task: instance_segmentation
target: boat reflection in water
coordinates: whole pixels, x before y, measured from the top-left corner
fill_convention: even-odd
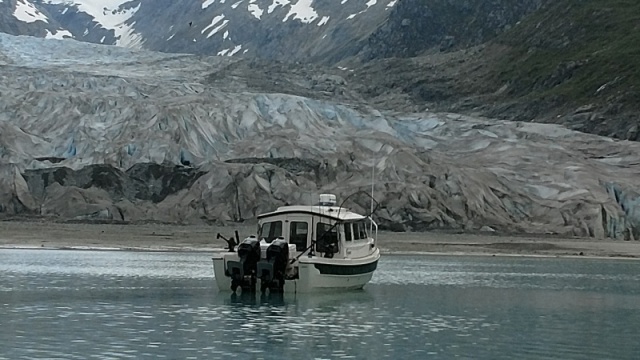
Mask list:
[[[262,293],[258,295],[256,293],[244,292],[239,293],[234,292],[229,296],[228,301],[225,301],[225,305],[246,305],[253,306],[258,305],[279,306],[283,306],[287,304],[285,297],[283,293]]]
[[[347,304],[359,304],[372,303],[374,298],[369,291],[363,289],[336,293],[322,293],[304,294],[268,292],[263,293],[239,292],[234,292],[230,294],[227,292],[221,292],[217,294],[224,299],[224,305],[259,307],[284,307],[293,306],[308,309],[315,309],[325,307],[341,307]]]

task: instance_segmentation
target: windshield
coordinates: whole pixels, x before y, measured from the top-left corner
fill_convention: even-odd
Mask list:
[[[267,222],[262,225],[259,235],[259,238],[264,238],[266,242],[270,243],[275,239],[282,236],[282,221],[274,221],[272,222]]]

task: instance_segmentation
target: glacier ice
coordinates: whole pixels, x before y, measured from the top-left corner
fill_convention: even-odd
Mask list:
[[[104,218],[123,221],[218,222],[253,220],[257,214],[285,203],[308,202],[311,193],[332,192],[343,198],[356,191],[371,189],[371,168],[375,166],[375,193],[382,206],[375,216],[382,225],[418,230],[439,228],[477,230],[487,225],[500,231],[624,238],[640,237],[640,200],[634,191],[638,186],[640,144],[579,133],[557,125],[520,123],[441,113],[391,114],[358,102],[356,97],[341,102],[340,97],[314,96],[313,82],[296,82],[299,93],[279,85],[266,90],[258,66],[245,76],[228,75],[228,69],[245,60],[157,53],[69,41],[0,36],[0,83],[0,173],[4,191],[0,195],[1,213],[28,213],[78,219]],[[159,181],[146,179],[144,186],[164,188],[163,197],[154,203],[131,189],[117,196],[102,182],[79,181],[88,167],[100,164],[115,184],[126,189],[140,183],[128,169],[137,166],[143,174],[157,171],[151,164],[160,164],[170,172]],[[356,197],[347,205],[363,213],[369,209],[369,199]],[[202,172],[193,182],[182,182],[184,166]],[[47,175],[53,169],[61,169],[58,177]]]

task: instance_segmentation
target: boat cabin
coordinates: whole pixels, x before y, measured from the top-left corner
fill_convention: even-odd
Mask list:
[[[369,218],[335,205],[335,195],[329,195],[321,198],[320,204],[310,206],[286,206],[280,207],[275,211],[258,216],[258,239],[271,243],[275,239],[282,238],[290,244],[296,245],[296,252],[332,258],[332,257],[349,258],[364,256],[370,253],[375,248],[375,240],[368,232],[377,232],[377,225]]]

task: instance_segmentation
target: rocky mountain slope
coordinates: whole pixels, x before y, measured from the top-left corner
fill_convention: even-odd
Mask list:
[[[639,137],[637,115],[639,109],[638,88],[640,74],[635,64],[640,51],[637,39],[637,19],[640,15],[640,6],[637,2],[592,0],[578,2],[562,1],[542,2],[539,9],[515,23],[505,26],[504,31],[480,45],[443,52],[433,48],[422,48],[422,55],[403,59],[388,58],[371,61],[361,67],[352,66],[356,71],[349,80],[358,81],[362,78],[363,94],[381,106],[387,106],[399,109],[426,109],[455,112],[518,121],[532,121],[562,124],[576,130],[606,136],[637,141]]]
[[[291,62],[295,61],[332,64],[351,57],[366,59],[393,56],[412,56],[434,46],[457,48],[486,41],[540,6],[541,0],[513,0],[452,2],[447,0],[345,0],[339,1],[317,0],[241,0],[234,1],[216,0],[190,1],[158,0],[8,0],[3,4],[6,10],[0,30],[15,35],[32,35],[44,37],[52,27],[64,29],[65,33],[76,40],[167,52],[250,57]],[[40,30],[25,31],[26,21],[33,27],[41,26]],[[40,15],[34,17],[25,15],[23,9],[27,9]]]
[[[625,139],[638,140],[638,128],[637,113],[640,102],[640,72],[635,65],[640,53],[637,31],[640,6],[637,2],[591,0],[578,3],[553,2],[512,30],[508,37],[500,37],[496,41],[509,47],[509,52],[497,65],[501,69],[493,75],[509,85],[504,95],[519,104],[534,103],[530,114],[539,116],[550,114],[545,108],[552,108],[557,114],[554,119],[552,115],[549,120],[564,124],[577,130]]]
[[[5,60],[0,67],[0,127],[0,207],[2,216],[35,216],[57,219],[139,222],[150,221],[185,223],[252,221],[258,213],[286,203],[310,203],[315,194],[332,191],[342,199],[359,190],[370,191],[372,168],[375,174],[375,196],[382,206],[374,217],[387,229],[450,229],[571,235],[636,239],[640,233],[637,204],[639,144],[581,133],[560,126],[483,119],[449,113],[381,111],[368,100],[361,83],[350,82],[351,71],[310,65],[287,65],[231,58],[176,55],[87,44],[69,40],[51,40],[0,35],[0,52]],[[364,213],[370,207],[367,196],[354,196],[345,205]]]

